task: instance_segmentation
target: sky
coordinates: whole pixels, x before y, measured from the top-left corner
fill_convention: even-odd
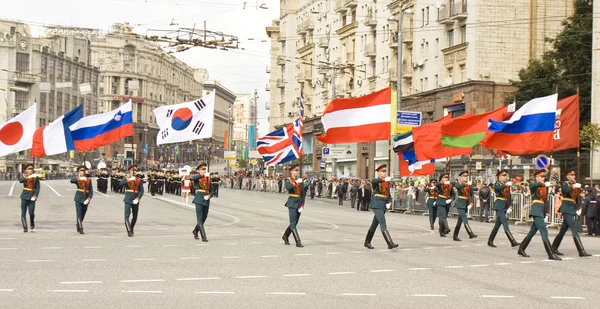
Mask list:
[[[128,22],[134,27],[134,32],[144,35],[149,34],[148,29],[171,30],[182,28],[202,27],[206,20],[207,30],[220,32],[239,37],[240,47],[245,49],[223,51],[196,47],[174,55],[194,68],[206,68],[209,73],[209,80],[216,80],[236,94],[249,94],[258,91],[258,107],[259,137],[268,133],[268,112],[265,108],[265,103],[269,101],[269,93],[264,90],[270,78],[265,71],[270,64],[270,43],[264,27],[271,25],[271,20],[279,18],[279,0],[248,1],[244,10],[244,0],[64,0],[20,0],[18,1],[3,1],[0,12],[0,19],[23,21],[29,25],[34,35],[43,34],[43,25],[60,25],[101,29],[106,33],[112,24]],[[256,8],[264,3],[268,9]],[[169,26],[172,21],[179,25]]]

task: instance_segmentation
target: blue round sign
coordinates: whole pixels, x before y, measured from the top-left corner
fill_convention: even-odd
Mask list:
[[[538,155],[535,160],[535,164],[538,169],[545,169],[549,166],[550,162],[550,160],[547,156],[543,155]]]

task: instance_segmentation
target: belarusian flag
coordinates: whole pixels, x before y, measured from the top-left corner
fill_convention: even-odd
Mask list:
[[[444,147],[460,148],[464,148],[476,146],[488,133],[488,121],[491,120],[502,121],[503,115],[508,112],[510,106],[504,106],[488,113],[467,117],[460,117],[452,120],[442,125],[441,130],[441,142]]]

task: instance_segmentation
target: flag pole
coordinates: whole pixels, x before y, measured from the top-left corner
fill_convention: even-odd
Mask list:
[[[580,174],[580,146],[578,143],[577,152],[577,177],[581,177]],[[579,87],[577,87],[577,93],[579,96]],[[590,174],[590,179],[592,179],[591,175]]]
[[[469,175],[471,178],[472,180],[472,154],[470,154],[469,157]]]
[[[210,172],[211,172],[210,169],[211,158],[212,148],[212,136],[209,141],[208,154],[207,170]]]
[[[301,180],[303,177],[303,118],[304,114],[303,109],[303,94],[302,90],[300,96],[298,99],[299,110],[299,114],[300,122],[302,123],[300,135],[301,140],[302,139],[301,143],[301,147],[299,150],[299,155],[300,163],[299,167],[300,173],[299,173]]]

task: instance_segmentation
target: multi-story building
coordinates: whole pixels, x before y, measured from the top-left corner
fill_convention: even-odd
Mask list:
[[[206,94],[215,90],[215,108],[213,128],[213,138],[209,141],[205,141],[206,144],[211,143],[213,148],[211,156],[217,161],[224,165],[223,157],[223,151],[231,147],[231,127],[233,124],[232,113],[234,109],[234,104],[236,100],[236,96],[233,92],[217,81],[205,82],[203,86]]]
[[[551,3],[532,0],[512,1],[510,7],[504,3],[479,0],[406,0],[362,2],[354,0],[281,0],[280,5],[280,18],[265,29],[271,40],[270,92],[270,127],[274,128],[292,121],[297,115],[297,98],[302,91],[305,97],[306,115],[312,121],[316,121],[329,102],[336,97],[356,97],[391,86],[395,89],[399,77],[402,96],[400,110],[422,111],[425,124],[449,113],[457,116],[472,110],[475,115],[503,105],[505,93],[514,91],[509,80],[518,78],[518,70],[527,66],[529,61],[540,57],[550,47],[543,38],[555,36],[561,29],[561,22],[573,13],[573,0],[559,0]],[[388,141],[330,146],[347,148],[348,157],[339,160],[334,174],[341,175],[372,176],[374,166],[388,160]],[[317,170],[321,162],[320,151],[324,145],[310,139],[314,146],[313,167]],[[398,48],[401,48],[401,75],[398,69]],[[319,133],[318,124],[306,141]],[[398,19],[402,20],[401,32],[398,36]]]
[[[79,36],[63,37],[50,36],[42,38],[33,38],[27,25],[19,22],[0,21],[0,117],[5,121],[22,112],[36,102],[38,103],[37,111],[38,127],[48,124],[79,105],[83,105],[85,115],[98,113],[98,90],[99,70],[92,65],[90,54],[91,43],[86,37]],[[39,166],[55,169],[68,166],[69,158],[79,163],[83,158],[82,154],[72,157],[66,154],[39,159],[35,164]],[[11,171],[15,168],[20,171],[18,166],[31,160],[27,151],[7,158],[0,159],[0,170]],[[91,92],[81,91],[80,85],[90,83]],[[93,153],[85,158],[91,161]]]

